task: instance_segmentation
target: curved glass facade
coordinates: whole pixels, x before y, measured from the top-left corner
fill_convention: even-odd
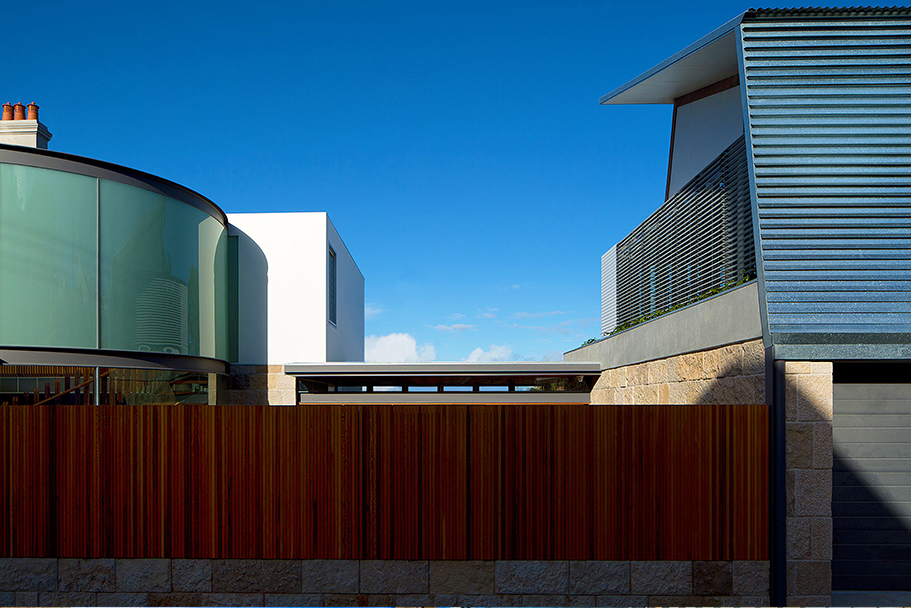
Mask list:
[[[0,345],[96,349],[188,355],[227,360],[227,237],[224,225],[216,218],[193,205],[153,191],[102,178],[35,167],[0,163]]]

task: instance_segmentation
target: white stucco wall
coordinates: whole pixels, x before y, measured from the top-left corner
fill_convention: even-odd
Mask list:
[[[671,164],[671,172],[669,198],[679,191],[685,184],[703,169],[743,133],[743,121],[741,92],[739,86],[677,108],[674,130],[674,146]]]
[[[238,237],[238,363],[279,365],[292,362],[363,361],[364,337],[363,306],[364,280],[348,250],[324,212],[309,213],[249,213],[229,214],[229,235]],[[338,260],[337,282],[338,316],[336,327],[328,321],[327,288],[327,244],[332,244]]]

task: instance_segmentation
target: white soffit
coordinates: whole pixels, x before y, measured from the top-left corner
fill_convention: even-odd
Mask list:
[[[602,105],[640,104],[672,104],[676,98],[708,86],[738,73],[736,33],[743,16],[741,14],[716,30],[648,71],[604,96],[599,100]]]

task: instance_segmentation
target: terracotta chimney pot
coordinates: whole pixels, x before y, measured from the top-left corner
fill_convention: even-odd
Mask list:
[[[2,107],[2,120],[5,121],[9,120],[13,120],[13,106],[9,103],[5,103]]]
[[[27,105],[27,120],[38,120],[38,114],[39,106],[34,102]]]
[[[26,120],[26,108],[21,102],[14,105],[14,120]]]

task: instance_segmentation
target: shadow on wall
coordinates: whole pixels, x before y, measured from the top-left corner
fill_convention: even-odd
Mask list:
[[[241,230],[232,225],[230,237],[236,238],[235,253],[237,276],[236,310],[232,316],[230,329],[236,340],[236,359],[231,363],[265,364],[268,360],[268,264],[266,256],[257,243]]]

